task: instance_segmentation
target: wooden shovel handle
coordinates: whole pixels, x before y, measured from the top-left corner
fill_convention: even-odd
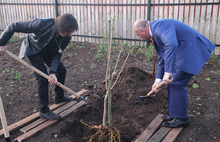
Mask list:
[[[5,50],[5,53],[19,62],[25,66],[29,68],[45,78],[49,80],[50,79],[52,78],[50,77],[46,74],[34,67],[30,65],[26,62],[21,59],[9,51],[7,50]],[[60,87],[69,93],[77,97],[78,98],[80,98],[80,95],[76,93],[67,87],[62,84],[58,82],[55,84]]]
[[[157,84],[156,89],[158,89],[166,83],[163,81],[158,85]],[[154,92],[152,90],[146,95],[149,96]]]

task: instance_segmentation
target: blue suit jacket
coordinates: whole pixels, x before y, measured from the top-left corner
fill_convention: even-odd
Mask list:
[[[210,56],[215,47],[216,46],[212,43],[205,37],[189,26],[185,24],[175,20],[171,19],[160,19],[154,21],[150,23],[150,28],[154,38],[156,51],[159,55],[159,59],[157,73],[157,77],[162,79],[164,72],[175,73],[176,69],[177,68],[188,73],[193,74],[198,74]]]

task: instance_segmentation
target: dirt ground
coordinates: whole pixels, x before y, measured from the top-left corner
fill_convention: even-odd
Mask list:
[[[68,47],[63,54],[62,60],[67,69],[66,86],[76,92],[84,89],[89,90],[82,96],[90,96],[90,104],[79,109],[57,123],[39,132],[26,141],[31,142],[84,142],[88,140],[88,136],[92,134],[88,127],[81,123],[80,120],[84,121],[87,124],[94,125],[98,125],[102,124],[103,106],[103,99],[106,91],[104,82],[107,63],[107,59],[97,55],[97,51],[100,50],[96,44],[73,42]],[[168,115],[167,104],[167,93],[166,86],[163,86],[159,92],[154,98],[148,98],[142,99],[138,96],[147,94],[150,90],[153,83],[152,79],[153,61],[146,60],[144,49],[135,48],[132,54],[130,55],[125,67],[112,91],[112,104],[113,126],[120,131],[121,142],[133,142],[144,130],[149,124],[159,113]],[[220,79],[220,61],[218,57],[212,56],[202,69],[202,71],[191,80],[187,87],[188,91],[188,108],[190,123],[188,127],[183,129],[179,136],[177,137],[176,142],[187,142],[191,141],[200,142],[219,142],[220,140]],[[38,102],[37,85],[33,71],[25,67],[7,55],[1,55],[0,60],[1,64],[0,69],[1,76],[0,89],[0,94],[2,98],[5,110],[8,125],[12,124],[38,111]],[[18,55],[20,46],[22,40],[15,40],[8,44],[8,50]],[[130,48],[126,47],[123,52],[117,70],[119,72]],[[50,105],[54,104],[54,87],[50,85]],[[22,134],[18,129],[10,133],[12,139],[14,139]],[[113,64],[117,60],[118,46],[113,52]],[[4,137],[0,137],[0,141],[4,141]],[[27,58],[23,59],[29,63]],[[95,94],[101,98],[94,97]]]

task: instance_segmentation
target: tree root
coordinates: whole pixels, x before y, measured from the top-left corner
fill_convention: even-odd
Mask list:
[[[101,125],[97,126],[94,126],[87,124],[81,120],[80,121],[80,122],[88,127],[89,127],[90,130],[92,135],[83,138],[84,140],[88,140],[88,142],[120,142],[120,132],[114,127],[110,128],[106,127],[106,128]]]

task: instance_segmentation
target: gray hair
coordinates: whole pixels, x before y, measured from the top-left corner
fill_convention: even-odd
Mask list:
[[[149,20],[146,20],[142,19],[140,23],[139,21],[138,25],[137,23],[135,27],[134,27],[137,32],[140,32],[140,29],[142,29],[146,28],[148,21]]]

